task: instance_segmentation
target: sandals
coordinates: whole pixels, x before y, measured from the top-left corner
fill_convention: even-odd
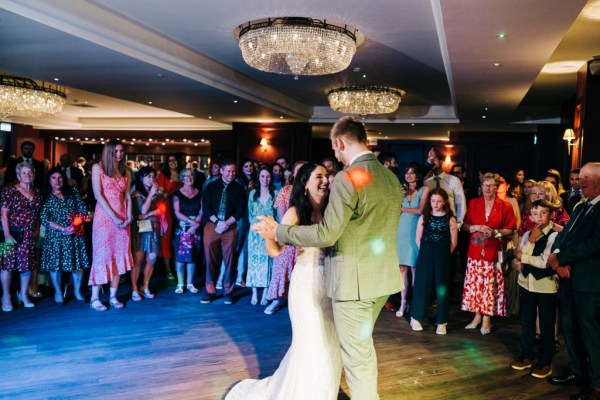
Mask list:
[[[175,292],[177,294],[183,294],[184,290],[183,289],[183,285],[179,285],[179,283],[176,287]]]
[[[265,308],[264,313],[268,315],[270,315],[274,313],[279,310],[280,310],[281,307],[280,304],[276,303],[270,303],[272,304]]]
[[[192,284],[187,284],[187,290],[191,293],[198,293],[199,290]]]
[[[138,291],[132,291],[132,297],[131,295],[132,300],[137,302],[142,300],[142,298]]]
[[[118,300],[116,297],[111,297],[109,300],[110,305],[114,308],[116,309],[120,309],[124,308],[124,304],[119,301]]]
[[[152,293],[151,293],[149,289],[147,288],[143,290],[143,293],[144,297],[151,299],[152,299],[156,296]]]
[[[107,308],[99,299],[95,299],[90,302],[90,308],[96,311],[106,311],[107,309]]]

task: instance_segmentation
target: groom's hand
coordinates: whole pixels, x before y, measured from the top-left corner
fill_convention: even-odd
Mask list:
[[[266,239],[276,240],[275,234],[278,224],[273,217],[269,216],[268,217],[264,216],[259,216],[256,218],[260,221],[252,225],[252,229],[254,230]]]

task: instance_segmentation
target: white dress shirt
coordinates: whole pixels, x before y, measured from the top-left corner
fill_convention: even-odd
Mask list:
[[[444,189],[447,193],[449,198],[450,206],[456,217],[459,225],[462,225],[464,217],[466,214],[466,200],[460,179],[452,175],[443,172],[438,175],[435,174],[423,183],[431,189],[436,188],[436,177],[440,178],[440,187]]]

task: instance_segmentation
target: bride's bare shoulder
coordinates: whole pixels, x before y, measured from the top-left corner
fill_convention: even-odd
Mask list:
[[[285,213],[283,217],[282,216],[281,224],[288,225],[297,225],[298,221],[296,209],[295,207],[290,207]]]

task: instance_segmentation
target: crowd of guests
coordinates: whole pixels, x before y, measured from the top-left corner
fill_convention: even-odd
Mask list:
[[[159,172],[147,165],[135,171],[127,165],[122,143],[114,138],[106,143],[101,158],[88,173],[65,154],[57,166],[46,171],[42,164],[32,159],[33,143],[23,142],[21,156],[7,165],[0,202],[3,243],[0,249],[3,312],[12,312],[11,281],[15,271],[19,273],[18,301],[28,308],[35,307],[30,298],[40,295],[32,281],[38,271],[50,273],[56,303],[64,303],[63,288],[65,272],[71,275],[76,300],[84,300],[81,289],[85,269],[89,268],[90,308],[100,312],[108,309],[100,299],[101,286],[110,284],[108,306],[118,309],[124,307],[116,295],[123,275],[130,273],[133,301],[155,298],[150,286],[155,264],[161,258],[168,278],[176,281],[175,294],[202,292],[201,303],[212,303],[221,289],[225,304],[234,304],[234,286],[251,287],[251,304],[265,306],[265,314],[272,314],[284,306],[297,249],[287,245],[274,259],[267,254],[263,238],[249,228],[261,216],[272,216],[280,220],[289,206],[293,178],[305,161],[291,165],[286,157],[279,157],[274,165],[261,165],[253,160],[242,160],[239,170],[232,160],[211,163],[208,177],[194,164],[187,168],[179,154],[169,155]],[[435,288],[436,334],[446,334],[450,299],[457,270],[464,271],[461,309],[474,315],[466,330],[478,328],[483,336],[492,332],[492,317],[520,314],[522,329],[520,345],[521,351],[510,366],[517,370],[531,369],[533,377],[550,377],[560,321],[569,358],[570,375],[554,377],[555,384],[588,379],[594,388],[600,388],[600,357],[593,342],[599,330],[599,305],[597,281],[599,253],[596,205],[600,194],[600,169],[595,162],[569,172],[569,190],[565,190],[558,170],[550,169],[539,179],[529,179],[521,168],[507,176],[483,167],[476,182],[467,181],[465,165],[455,164],[447,174],[433,148],[424,165],[409,163],[402,173],[393,154],[373,149],[382,164],[397,174],[404,188],[397,239],[399,267],[406,286],[395,305],[392,298],[386,308],[395,309],[397,317],[409,317],[411,329],[422,332],[430,301],[430,291]],[[334,158],[321,160],[331,183],[340,166]],[[205,266],[204,291],[194,285],[197,266]],[[586,247],[573,245],[572,238],[584,223]],[[84,222],[92,216],[91,247],[85,236]],[[579,268],[587,268],[589,277],[571,278]],[[541,342],[536,356],[534,343],[537,338]]]

